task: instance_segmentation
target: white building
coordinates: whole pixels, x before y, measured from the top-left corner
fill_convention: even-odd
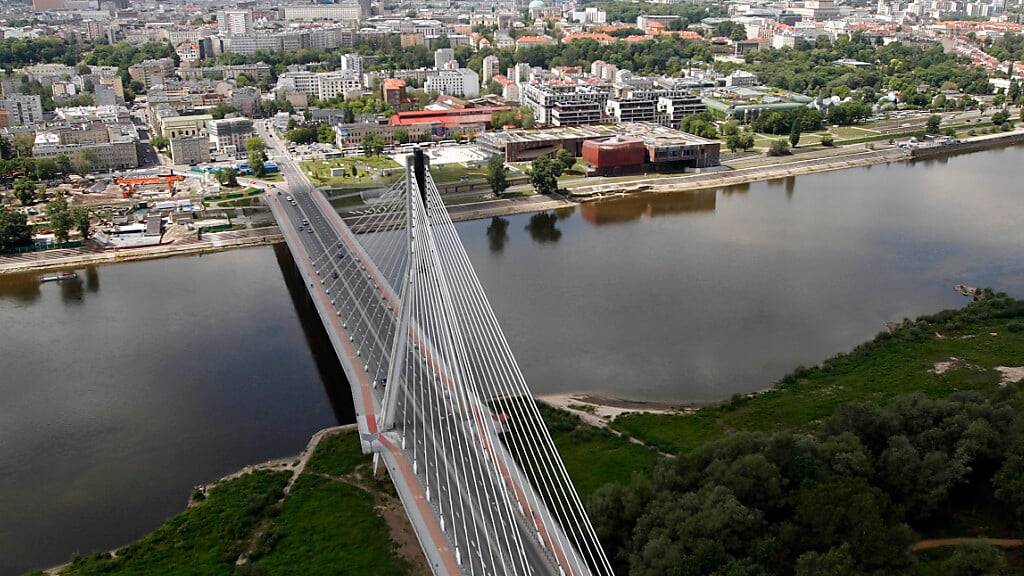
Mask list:
[[[451,48],[440,48],[435,51],[434,56],[435,67],[437,70],[441,70],[445,69],[447,63],[454,61],[454,50]]]
[[[320,20],[337,21],[357,21],[362,18],[362,9],[360,3],[349,2],[334,4],[308,4],[284,6],[282,10],[284,20],[310,21]]]
[[[427,80],[424,86],[425,90],[432,91],[442,94],[463,97],[478,97],[480,92],[479,77],[475,71],[465,68],[460,68],[453,70],[442,70],[435,76]]]
[[[349,74],[361,75],[363,72],[363,57],[358,54],[351,53],[342,55],[341,60],[341,71],[351,73]]]
[[[252,13],[248,10],[225,10],[217,13],[218,24],[219,30],[223,33],[233,35],[243,35],[252,32],[253,28]]]
[[[489,55],[483,59],[482,66],[482,80],[485,85],[498,73],[500,62],[498,57],[494,55]]]
[[[576,22],[584,24],[592,24],[601,25],[607,23],[607,15],[605,11],[596,7],[587,7],[582,10],[573,10],[571,13],[571,19]]]
[[[277,91],[296,92],[326,100],[339,97],[347,98],[360,95],[363,87],[360,75],[348,72],[313,73],[305,71],[283,73],[278,79]]]

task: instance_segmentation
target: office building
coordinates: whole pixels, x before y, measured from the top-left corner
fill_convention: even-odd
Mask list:
[[[253,122],[248,118],[226,118],[219,120],[211,120],[208,124],[208,130],[209,140],[216,151],[223,153],[234,153],[246,150],[246,141],[253,135]]]

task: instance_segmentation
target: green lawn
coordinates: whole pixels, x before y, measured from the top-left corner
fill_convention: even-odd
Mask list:
[[[841,404],[852,402],[870,402],[884,404],[896,396],[912,392],[923,392],[936,398],[962,390],[985,390],[995,388],[1001,380],[995,366],[1018,366],[1024,363],[1024,332],[1009,332],[1006,318],[990,318],[971,321],[982,304],[972,304],[963,310],[951,314],[949,321],[902,327],[893,335],[886,333],[848,354],[841,354],[827,361],[819,368],[799,369],[775,388],[765,393],[702,409],[691,415],[624,415],[613,422],[615,428],[668,452],[685,452],[734,430],[749,431],[811,430]],[[934,373],[935,364],[952,357],[961,359],[958,365],[943,374]]]
[[[457,163],[450,164],[431,165],[430,170],[435,182],[440,184],[445,183],[467,182],[471,181],[482,180],[486,178],[486,169],[483,167],[469,167],[463,164]]]
[[[584,500],[604,484],[629,482],[633,474],[649,474],[658,456],[655,452],[608,431],[585,425],[574,414],[539,403],[540,410],[568,472],[579,494]]]
[[[313,455],[307,463],[306,472],[339,476],[352,474],[358,465],[369,461],[369,457],[362,453],[357,431],[353,430],[333,435],[321,441]]]
[[[152,576],[165,575],[197,576],[229,575],[233,573],[235,560],[247,548],[246,543],[250,534],[260,521],[269,515],[289,477],[289,473],[259,471],[222,483],[212,490],[208,498],[168,521],[162,526],[142,539],[117,551],[118,558],[112,560],[107,554],[98,554],[74,560],[63,574],[71,576],[112,575]]]
[[[319,186],[375,186],[393,183],[401,177],[401,172],[384,175],[383,170],[400,168],[399,164],[390,158],[382,156],[371,156],[369,157],[352,157],[320,161],[310,160],[300,162],[301,169]],[[341,167],[345,168],[345,176],[331,176],[331,169]],[[351,174],[354,167],[357,174]]]
[[[355,206],[363,204],[363,200],[360,194],[351,194],[349,195],[337,197],[330,200],[331,204],[336,208],[339,208]]]
[[[362,489],[342,482],[304,473],[297,482],[279,517],[275,519],[270,530],[273,545],[270,552],[255,561],[270,575],[332,576],[337,575],[386,576],[406,574],[410,567],[397,553],[396,546],[391,539],[388,527],[375,510],[373,496]],[[343,436],[349,443],[358,445],[353,436]]]

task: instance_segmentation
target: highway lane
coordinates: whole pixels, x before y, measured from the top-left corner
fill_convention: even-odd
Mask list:
[[[430,496],[431,505],[441,522],[467,574],[495,574],[557,573],[549,556],[536,545],[536,532],[523,517],[509,521],[509,509],[516,505],[507,501],[501,479],[487,458],[466,399],[453,402],[451,393],[438,388],[438,378],[423,358],[411,353],[408,365],[411,379],[434,384],[422,388],[422,394],[430,395],[422,406],[409,396],[398,429],[423,432],[414,440],[406,443],[405,450],[410,456],[418,480]],[[285,210],[295,227],[324,287],[331,294],[333,306],[342,318],[367,372],[382,384],[387,370],[388,347],[397,323],[395,313],[379,284],[359,261],[359,255],[348,248],[338,231],[336,215],[325,215],[314,195],[319,194],[289,157],[281,143],[262,130],[287,182],[287,191],[279,194],[291,196],[295,203],[284,201]],[[524,547],[522,552],[510,552],[510,548]]]

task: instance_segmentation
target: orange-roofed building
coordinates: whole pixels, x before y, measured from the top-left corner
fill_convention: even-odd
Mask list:
[[[534,46],[549,45],[553,43],[552,38],[545,36],[524,36],[517,39],[516,42],[517,50],[521,48],[528,48]]]
[[[602,44],[607,44],[613,42],[615,38],[605,33],[578,33],[574,34],[569,34],[562,38],[562,43],[569,43],[577,40],[590,39]]]
[[[397,110],[401,108],[403,104],[408,101],[406,90],[407,83],[401,79],[387,78],[382,81],[381,87],[382,89],[382,98],[390,108]]]

